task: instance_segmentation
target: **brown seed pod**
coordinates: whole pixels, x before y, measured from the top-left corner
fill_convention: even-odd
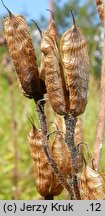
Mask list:
[[[34,50],[32,43],[32,40],[28,31],[28,29],[26,21],[24,17],[20,15],[14,15],[6,8],[9,12],[9,16],[4,20],[5,38],[6,36],[7,45],[9,49],[9,52],[13,62],[21,87],[22,91],[26,97],[30,98],[34,98],[36,101],[42,98],[43,98],[43,93],[42,95],[40,84],[38,70],[36,58]]]
[[[85,109],[87,102],[87,91],[88,87],[89,71],[89,62],[88,57],[87,44],[82,32],[75,24],[75,21],[73,16],[74,24],[71,29],[70,29],[63,34],[61,38],[60,45],[60,51],[62,59],[64,71],[65,76],[67,85],[69,90],[69,98],[70,104],[69,106],[70,110],[70,114],[74,115],[72,116],[77,116],[83,113]]]
[[[55,25],[53,12],[51,11],[52,10],[46,9],[52,13],[52,19],[45,31],[44,34],[49,35],[56,41],[57,41],[58,37],[58,33]],[[42,52],[41,63],[39,75],[40,78],[45,81],[45,67],[46,67],[44,58],[44,54]],[[38,28],[40,32],[42,38],[42,33],[39,28]]]
[[[64,137],[63,134],[59,131],[54,132],[56,133],[54,139],[54,141],[52,143],[52,156],[58,167],[62,174],[67,178],[68,174],[69,173],[71,168],[70,165],[70,160],[69,162],[68,157],[70,156],[70,152],[68,156],[68,147],[69,146],[65,145]],[[54,195],[58,195],[62,192],[63,188],[62,184],[60,183],[54,174],[53,173],[52,182],[51,189],[50,193]]]
[[[57,44],[55,38],[58,36],[54,36],[55,32],[56,31],[51,31],[49,27],[48,25],[48,27],[44,33],[43,34],[41,45],[41,49],[44,55],[45,76],[45,79],[46,87],[50,102],[54,110],[55,111],[59,114],[63,114],[67,113],[68,103],[68,96],[65,85],[62,68],[60,61],[58,49]],[[53,34],[51,33],[53,32]]]
[[[42,144],[43,142],[43,136],[41,130],[37,130],[34,125],[33,128],[30,132],[29,131],[28,137],[30,149],[31,155],[33,160],[33,164],[35,177],[36,185],[37,189],[40,194],[40,195],[45,197],[49,194],[50,188],[52,177],[52,170],[48,163],[47,159],[43,150]]]
[[[102,0],[96,0],[97,8],[99,15],[103,25],[104,25],[104,9]]]
[[[81,176],[81,182],[80,180],[81,187],[81,191],[82,199],[89,200],[101,200],[105,199],[104,187],[104,183],[103,179],[98,172],[95,171],[88,166],[86,166],[84,171],[83,172]]]

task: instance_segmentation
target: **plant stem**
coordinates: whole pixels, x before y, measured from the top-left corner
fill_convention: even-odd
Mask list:
[[[72,182],[73,186],[72,187],[74,188],[76,199],[79,200],[81,199],[80,194],[78,183],[77,177],[76,174],[78,172],[77,157],[77,151],[74,141],[74,136],[75,128],[77,120],[76,118],[70,115],[66,115],[65,117],[66,131],[66,142],[69,148],[71,154],[72,170],[71,177],[72,175]]]
[[[102,62],[102,66],[101,79],[100,96],[99,111],[97,124],[96,139],[94,147],[93,159],[94,169],[98,171],[99,165],[101,154],[104,138],[105,124],[105,17],[104,19],[104,42],[103,47]],[[104,12],[105,10],[105,5],[104,7]]]
[[[58,181],[60,181],[62,185],[66,188],[69,193],[71,197],[71,199],[75,199],[74,198],[73,192],[71,187],[67,182],[64,176],[63,176],[58,168],[56,163],[52,158],[49,150],[47,138],[47,133],[46,118],[44,112],[44,104],[45,102],[43,101],[39,101],[41,102],[37,102],[36,105],[37,111],[39,118],[40,122],[40,126],[42,130],[44,142],[43,143],[43,148],[49,163],[51,166],[54,172],[58,179]]]

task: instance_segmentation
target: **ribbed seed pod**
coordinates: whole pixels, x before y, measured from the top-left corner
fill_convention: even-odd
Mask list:
[[[57,164],[58,167],[63,175],[67,178],[68,175],[71,169],[70,164],[70,160],[68,160],[68,157],[70,157],[70,152],[68,156],[68,147],[65,143],[63,135],[60,131],[56,131],[55,137],[53,142],[52,145],[52,156],[54,160]],[[58,195],[62,192],[63,188],[62,184],[60,183],[54,174],[53,175],[51,189],[50,193],[54,195]]]
[[[43,52],[41,58],[41,63],[39,73],[40,80],[41,78],[44,82],[45,80],[45,66],[46,68],[44,58],[45,58]]]
[[[70,112],[73,116],[77,116],[83,113],[85,109],[87,102],[87,91],[88,87],[89,71],[89,62],[88,57],[87,44],[82,32],[75,24],[75,19],[74,21],[74,25],[67,31],[62,35],[60,43],[60,51],[62,59],[64,72],[67,85],[69,89],[69,99],[70,103],[69,108],[70,108]]]
[[[96,0],[97,7],[100,18],[104,26],[104,9],[102,0]]]
[[[52,177],[52,172],[51,168],[48,163],[47,159],[43,150],[42,144],[43,140],[43,136],[41,130],[37,130],[34,126],[33,128],[28,135],[28,138],[30,147],[31,155],[33,160],[33,164],[35,177],[36,183],[36,187],[38,191],[41,195],[45,197],[49,194],[50,188]]]
[[[95,171],[88,166],[86,166],[86,167],[83,173],[82,172],[81,181],[81,191],[82,199],[89,200],[101,200],[105,199],[104,187],[104,183],[103,179],[98,172]]]
[[[75,129],[74,138],[74,142],[76,146],[77,147],[80,143],[82,144],[83,140],[82,131],[82,124],[80,119],[78,118]],[[60,131],[62,131],[65,135],[66,133],[65,123],[64,121],[62,117],[63,116],[56,115],[54,122],[56,123]],[[79,153],[77,155],[77,166],[78,168],[77,169],[79,173],[82,169],[83,163],[83,159],[82,155],[83,151],[82,145],[81,145],[79,147]],[[68,162],[67,161],[68,167],[68,173],[69,175],[71,171],[71,167],[70,162],[71,162],[70,153],[68,146],[67,147],[67,156],[68,154],[67,158]]]
[[[52,19],[45,31],[44,34],[46,34],[50,36],[51,36],[56,42],[58,38],[58,34],[55,24],[54,19],[53,19]],[[39,75],[41,79],[45,81],[45,66],[44,55],[42,52],[41,63]],[[53,14],[51,10],[47,9],[48,10],[52,13],[52,18],[53,18]],[[40,32],[40,29],[39,30]]]
[[[50,102],[54,110],[55,111],[59,114],[63,114],[67,113],[68,103],[68,97],[65,85],[62,68],[59,57],[58,48],[56,42],[56,41],[53,36],[48,33],[49,32],[47,29],[43,35],[41,45],[41,50],[44,54],[45,70],[45,81],[46,87]]]
[[[36,58],[34,50],[32,43],[32,40],[28,31],[27,25],[26,21],[24,17],[20,15],[14,15],[10,12],[9,11],[9,16],[4,20],[4,24],[5,34],[6,39],[9,50],[10,55],[12,59],[19,81],[19,83],[21,86],[22,91],[25,96],[29,98],[34,98],[36,101],[42,98],[43,98],[43,93],[42,95],[40,84],[38,70]]]

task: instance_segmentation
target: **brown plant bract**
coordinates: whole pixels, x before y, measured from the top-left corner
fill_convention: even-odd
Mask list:
[[[38,191],[42,196],[46,197],[49,193],[50,187],[52,176],[52,171],[50,165],[49,165],[46,157],[42,146],[43,140],[43,136],[41,130],[36,130],[38,129],[33,128],[30,132],[28,136],[28,137],[30,148],[31,155],[33,160],[33,164],[35,177],[36,185]]]
[[[104,9],[102,0],[96,0],[97,8],[100,18],[104,26]]]
[[[83,172],[81,176],[81,195],[83,200],[101,200],[105,199],[104,187],[104,183],[103,179],[98,172],[95,171],[88,166],[86,166],[84,171]]]
[[[74,115],[72,116],[77,116],[83,113],[85,109],[87,102],[87,91],[88,87],[89,71],[89,64],[87,46],[86,41],[80,29],[73,25],[72,28],[65,32],[62,36],[60,43],[60,49],[63,65],[66,82],[69,89],[69,96],[70,106],[69,104],[70,110],[70,114]]]
[[[41,89],[40,84],[38,70],[36,58],[34,50],[32,43],[32,40],[28,31],[26,21],[24,17],[20,15],[16,15],[10,14],[9,15],[4,21],[4,26],[6,39],[9,50],[10,55],[12,59],[19,81],[19,83],[21,87],[21,89],[25,96],[29,98],[34,98],[36,101],[42,98],[43,98],[43,94],[41,93]]]
[[[57,37],[56,32],[55,34],[54,25],[53,28],[52,28],[48,26],[48,27],[44,33],[42,39],[41,45],[41,49],[44,54],[45,70],[45,79],[46,87],[50,102],[54,110],[55,111],[59,114],[63,114],[67,113],[67,108],[68,96],[66,90],[63,74],[62,67],[60,61],[58,49],[56,41]]]

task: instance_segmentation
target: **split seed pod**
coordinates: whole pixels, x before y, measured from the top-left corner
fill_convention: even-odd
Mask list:
[[[102,0],[96,0],[97,8],[100,18],[104,26],[104,8]]]
[[[8,10],[9,14],[9,16],[4,20],[5,38],[6,36],[7,45],[9,49],[9,52],[13,62],[18,78],[21,89],[24,95],[29,98],[34,98],[36,101],[42,98],[43,98],[43,93],[42,95],[40,84],[38,70],[36,58],[34,50],[32,43],[32,40],[28,31],[28,29],[26,21],[24,17],[20,15],[14,15],[6,8]]]
[[[31,155],[33,160],[33,164],[35,177],[36,183],[36,187],[38,191],[41,195],[42,196],[46,197],[49,193],[50,187],[52,176],[52,170],[49,164],[48,163],[47,159],[42,146],[43,140],[43,136],[41,130],[37,130],[34,125],[33,128],[30,132],[29,131],[28,137],[30,149]]]
[[[86,166],[84,171],[83,172],[81,176],[81,191],[82,199],[87,200],[101,200],[105,199],[104,187],[104,183],[103,179],[98,172],[95,171],[88,166]]]
[[[60,51],[62,59],[64,72],[66,81],[69,91],[69,98],[70,104],[69,106],[70,110],[70,114],[74,115],[72,116],[77,116],[83,113],[85,109],[87,102],[87,91],[88,87],[89,71],[89,61],[88,57],[87,44],[82,32],[77,26],[76,27],[75,21],[73,16],[74,25],[67,31],[63,34],[60,43]]]
[[[56,28],[53,20],[52,22],[48,27],[43,34],[41,45],[41,51],[42,51],[44,55],[45,73],[45,81],[46,87],[50,102],[55,112],[56,112],[59,114],[63,114],[67,113],[68,94],[67,93],[64,80],[62,68],[60,61],[58,49],[56,41],[57,41],[57,37]]]

